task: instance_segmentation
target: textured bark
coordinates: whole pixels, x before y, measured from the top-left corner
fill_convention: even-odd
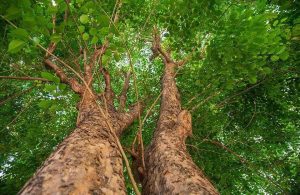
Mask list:
[[[56,74],[60,79],[62,83],[66,83],[67,84],[71,87],[73,91],[77,93],[81,93],[82,87],[75,78],[68,78],[62,69],[53,62],[51,60],[47,59],[44,62],[46,66],[47,66],[54,70]]]
[[[145,154],[146,170],[146,176],[143,182],[143,194],[219,194],[210,182],[204,175],[200,169],[195,165],[187,151],[185,143],[186,137],[192,134],[191,114],[186,110],[182,110],[178,91],[175,80],[175,69],[177,65],[167,56],[162,55],[165,65],[165,70],[162,82],[162,94],[160,116],[152,141]]]
[[[126,194],[126,188],[123,175],[122,155],[103,116],[102,116],[96,103],[91,96],[85,95],[82,100],[79,107],[79,117],[76,129],[64,140],[44,163],[36,173],[26,184],[18,194],[109,194]],[[109,121],[112,125],[117,135],[121,135],[124,129],[129,126],[138,115],[137,107],[133,107],[129,113],[118,113],[114,111],[109,111]]]
[[[118,110],[121,111],[123,111],[126,105],[127,95],[127,94],[129,87],[130,77],[131,73],[130,72],[126,72],[128,73],[124,74],[125,79],[122,91],[121,92],[119,99],[119,103],[120,103]]]

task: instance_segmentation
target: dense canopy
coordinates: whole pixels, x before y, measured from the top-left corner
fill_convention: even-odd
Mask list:
[[[0,194],[16,194],[36,170],[55,148],[76,126],[78,95],[50,69],[44,66],[43,60],[50,43],[55,45],[54,57],[68,76],[79,77],[86,55],[91,55],[94,49],[109,42],[106,52],[102,57],[102,65],[111,73],[112,87],[117,94],[121,94],[125,72],[131,71],[132,75],[128,97],[128,105],[137,101],[143,102],[144,109],[139,119],[126,131],[121,140],[124,149],[130,148],[139,129],[142,129],[142,136],[145,147],[150,143],[157,122],[160,106],[159,98],[161,94],[160,81],[163,69],[162,61],[151,50],[154,29],[159,29],[163,48],[171,52],[174,59],[183,60],[185,65],[177,69],[177,83],[181,96],[182,106],[191,112],[193,121],[193,134],[187,141],[187,147],[194,161],[222,194],[300,194],[300,176],[300,93],[300,57],[300,2],[292,0],[258,0],[254,1],[232,0],[106,0],[2,0],[0,4],[0,180]],[[100,93],[104,91],[104,80],[99,71],[93,71],[94,81],[92,89]],[[127,193],[134,193],[129,179],[126,175]],[[131,161],[130,152],[127,157]]]

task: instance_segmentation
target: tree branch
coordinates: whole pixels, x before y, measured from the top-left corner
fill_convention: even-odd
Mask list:
[[[143,110],[143,106],[141,102],[137,102],[131,106],[130,107],[128,112],[124,113],[119,113],[119,119],[120,121],[121,119],[123,127],[117,129],[124,130],[128,128],[126,127],[128,127],[132,124],[135,119],[139,117],[139,113]],[[121,135],[122,133],[122,131],[120,131],[115,133],[118,135]]]
[[[4,104],[10,100],[18,97],[26,93],[31,91],[35,86],[33,86],[25,90],[18,93],[14,94],[10,96],[4,100],[1,100],[0,102],[0,106]]]
[[[113,102],[115,95],[113,90],[111,86],[111,78],[109,72],[103,67],[101,67],[100,70],[102,73],[104,77],[105,83],[105,94],[104,94],[106,101],[109,105],[113,106]]]
[[[127,94],[129,87],[130,77],[131,73],[130,71],[126,73],[124,73],[124,76],[125,78],[123,88],[119,98],[119,104],[120,102],[119,111],[121,112],[123,111],[126,105],[127,95]]]
[[[44,78],[30,77],[24,77],[10,76],[0,76],[0,79],[7,79],[22,80],[34,80],[46,82],[52,82],[50,81],[49,80]]]
[[[54,70],[56,74],[60,79],[62,83],[66,83],[66,84],[70,85],[70,86],[76,93],[80,93],[82,92],[82,88],[81,84],[79,84],[77,80],[73,78],[68,78],[67,76],[61,68],[60,68],[54,63],[48,59],[47,58],[44,62],[46,66],[47,66]]]
[[[224,149],[235,156],[239,158],[239,160],[243,163],[248,163],[248,161],[238,154],[232,150],[230,149],[222,143],[214,140],[205,139],[202,141],[206,141],[218,146]]]
[[[119,19],[120,9],[122,5],[122,1],[118,1],[117,4],[117,9],[113,18],[113,23],[116,24],[117,23]]]
[[[83,51],[84,65],[84,73],[85,77],[84,75],[85,80],[90,88],[90,86],[91,86],[93,77],[92,72],[92,64],[90,63],[88,63],[87,56],[87,51],[84,47]]]
[[[151,49],[153,52],[153,54],[152,59],[158,56],[162,56],[161,57],[165,64],[166,63],[174,63],[174,62],[171,58],[170,50],[169,52],[165,51],[161,48],[161,41],[159,32],[157,28],[155,26],[153,34],[153,40]]]

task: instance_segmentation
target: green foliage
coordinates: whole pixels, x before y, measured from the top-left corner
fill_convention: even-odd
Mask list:
[[[8,52],[12,53],[16,53],[20,51],[23,47],[25,44],[25,42],[21,40],[12,40],[9,45],[8,48]]]
[[[0,191],[4,194],[15,194],[62,140],[71,132],[75,125],[77,111],[75,107],[80,99],[50,70],[46,70],[43,64],[45,53],[38,45],[47,48],[51,42],[58,44],[54,54],[76,70],[83,69],[82,49],[86,48],[88,57],[92,55],[95,47],[100,47],[107,39],[109,46],[102,60],[103,66],[107,68],[112,76],[112,86],[117,95],[121,92],[123,83],[123,72],[131,69],[130,63],[133,64],[139,98],[144,100],[145,108],[144,117],[160,92],[160,78],[163,73],[163,65],[159,58],[150,62],[152,33],[154,25],[160,29],[164,47],[171,48],[173,57],[180,60],[189,55],[188,63],[178,70],[177,80],[184,109],[191,110],[193,117],[193,135],[188,141],[188,148],[193,159],[217,187],[221,194],[299,194],[300,177],[299,142],[300,117],[299,104],[300,21],[297,1],[260,0],[252,1],[193,0],[189,1],[177,0],[149,1],[123,0],[119,15],[119,22],[113,25],[111,17],[118,7],[115,1],[103,0],[73,0],[68,7],[64,0],[18,0],[14,1],[4,0],[0,6],[0,60],[0,75],[42,77],[51,82],[0,80]],[[150,143],[159,113],[159,101],[157,101],[143,127],[143,139],[146,145]],[[124,147],[130,147],[138,129],[138,120],[125,133],[121,141]],[[93,89],[100,94],[104,89],[103,78],[95,70]],[[127,105],[131,105],[136,99],[133,79],[131,79]],[[68,77],[76,77],[73,72],[62,66]],[[128,177],[126,177],[128,193],[133,193]],[[67,9],[70,13],[68,20],[64,19]],[[56,24],[52,23],[55,14]],[[17,28],[13,27],[9,22],[13,23]]]

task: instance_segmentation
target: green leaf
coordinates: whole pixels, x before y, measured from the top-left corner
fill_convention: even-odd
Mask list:
[[[13,38],[20,39],[25,41],[28,40],[29,33],[24,29],[22,28],[19,28],[12,30],[10,34]]]
[[[20,15],[21,17],[21,10],[18,8],[14,6],[16,5],[12,5],[9,9],[8,7],[5,17],[10,20],[18,18]]]
[[[37,37],[33,37],[33,39],[32,39],[35,45],[39,44],[40,42],[40,41]]]
[[[87,41],[89,38],[89,34],[88,33],[84,33],[82,36],[83,40]]]
[[[264,67],[262,71],[264,72],[262,73],[269,74],[272,72],[272,69],[268,67],[265,67],[265,69]]]
[[[52,103],[52,101],[50,100],[41,100],[38,104],[39,107],[43,109],[46,109],[50,107]]]
[[[41,75],[43,78],[47,79],[56,83],[60,83],[60,79],[57,77],[48,72],[42,72]]]
[[[114,57],[117,62],[120,61],[120,56],[118,52],[115,52],[114,55]]]
[[[286,17],[284,19],[283,17],[280,21],[280,22],[284,22],[289,18]]]
[[[11,53],[16,53],[18,52],[24,47],[25,43],[24,41],[20,40],[12,40],[9,44],[8,48],[8,52]]]
[[[279,47],[279,51],[277,52],[277,56],[278,55],[284,52],[286,48],[285,46],[281,46],[283,47]]]
[[[67,85],[63,83],[60,83],[59,85],[59,89],[63,91],[64,90],[66,89]]]
[[[61,40],[61,35],[57,34],[53,34],[50,39],[51,39],[52,42],[57,43]]]
[[[57,6],[51,6],[48,8],[48,12],[51,14],[56,14],[58,10]]]
[[[102,57],[102,60],[103,64],[107,64],[109,62],[110,58],[109,56],[105,55]]]
[[[101,34],[99,35],[106,36],[109,32],[109,28],[108,27],[104,27],[102,28],[101,28],[99,32]]]
[[[91,43],[94,44],[96,44],[98,41],[99,40],[98,37],[94,36],[92,39]]]
[[[89,31],[89,34],[92,35],[96,35],[97,34],[97,30],[95,28],[91,28]]]
[[[252,84],[254,84],[258,81],[257,80],[256,76],[252,76],[249,78],[249,82]]]
[[[53,104],[49,109],[50,112],[54,112],[57,111],[58,106],[55,104]]]
[[[99,21],[101,26],[104,27],[108,27],[110,22],[110,20],[106,15],[102,15],[100,16],[99,17]]]
[[[276,20],[275,20],[273,24],[274,28],[278,23],[280,21]]]
[[[84,24],[88,23],[89,22],[89,18],[88,15],[84,14],[80,16],[80,22]]]
[[[279,56],[275,55],[272,55],[271,57],[271,61],[278,61],[279,60]]]
[[[288,59],[289,55],[290,54],[286,51],[285,51],[279,55],[279,58],[284,61]]]
[[[56,88],[56,85],[48,84],[46,86],[45,84],[44,90],[47,92],[51,92],[55,90],[56,90],[57,86]]]
[[[30,15],[25,15],[23,18],[23,25],[26,29],[30,29],[31,31],[34,30],[39,30],[41,29],[37,29],[37,25],[36,21],[37,22],[34,16]]]
[[[83,33],[85,30],[85,26],[82,26],[82,25],[78,27],[80,33]]]

